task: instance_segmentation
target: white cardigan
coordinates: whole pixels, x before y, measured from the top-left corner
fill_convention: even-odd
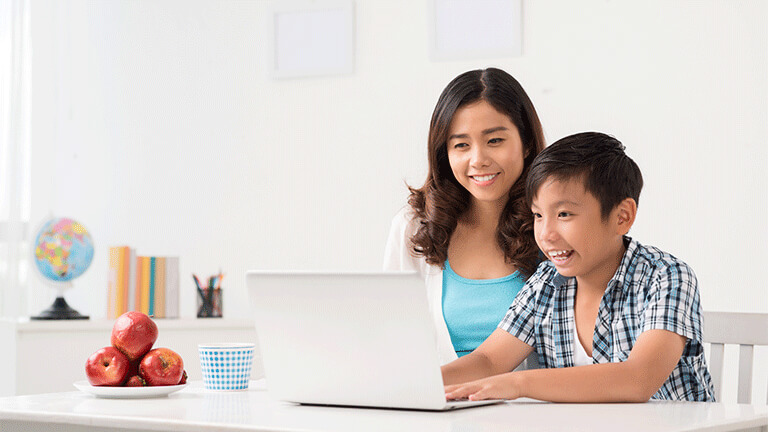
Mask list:
[[[442,303],[442,295],[443,277],[442,268],[428,264],[424,258],[413,256],[411,238],[415,233],[419,225],[419,222],[410,206],[404,206],[393,219],[385,250],[383,267],[385,271],[417,271],[425,280],[428,302],[434,325],[437,348],[441,364],[445,364],[458,358],[451,341],[449,332],[443,316]]]
[[[405,206],[393,218],[385,250],[383,269],[387,271],[417,271],[425,280],[428,302],[434,324],[436,343],[441,364],[445,364],[458,358],[451,341],[449,332],[443,316],[442,300],[443,273],[441,268],[428,264],[424,258],[413,256],[411,238],[415,233],[419,225],[419,222],[410,206]],[[538,360],[536,350],[514,370],[520,370],[538,368]]]

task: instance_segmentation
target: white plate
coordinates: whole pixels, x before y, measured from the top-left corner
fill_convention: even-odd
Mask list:
[[[186,384],[170,386],[125,387],[95,386],[90,385],[88,381],[83,380],[73,383],[76,388],[82,391],[96,396],[102,398],[127,399],[150,398],[163,397],[180,390],[186,387]]]

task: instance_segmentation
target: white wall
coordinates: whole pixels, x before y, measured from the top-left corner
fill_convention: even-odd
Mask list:
[[[765,216],[768,119],[768,3],[752,1],[524,1],[523,57],[436,63],[428,60],[428,2],[356,0],[356,69],[353,75],[273,81],[264,63],[267,40],[262,32],[269,5],[261,1],[161,1],[34,0],[32,14],[33,77],[32,82],[32,225],[50,214],[73,217],[89,227],[97,247],[94,264],[66,296],[74,307],[97,318],[105,315],[107,247],[129,243],[142,254],[171,254],[181,256],[182,316],[194,316],[194,298],[190,273],[208,275],[222,268],[225,273],[225,316],[247,315],[244,273],[247,269],[378,269],[391,216],[406,202],[405,181],[420,186],[426,171],[426,139],[429,117],[442,87],[462,71],[489,66],[502,67],[520,80],[537,106],[549,142],[578,131],[599,130],[619,137],[642,168],[646,181],[634,234],[640,241],[662,247],[690,263],[698,274],[705,309],[768,312],[759,263],[768,238]],[[49,304],[53,294],[32,278],[27,313],[35,314]]]

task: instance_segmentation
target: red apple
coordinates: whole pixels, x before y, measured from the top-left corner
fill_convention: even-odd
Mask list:
[[[157,339],[158,335],[158,329],[156,325],[148,315],[135,311],[130,311],[118,317],[113,326],[111,337],[111,344],[126,355],[131,361],[138,360],[150,350]]]
[[[129,367],[127,375],[129,377],[140,374],[139,373],[139,367],[140,359],[138,360],[129,361]]]
[[[179,354],[167,348],[157,348],[148,352],[142,359],[139,366],[139,374],[146,382],[150,386],[178,385],[183,375],[184,369],[183,361]]]
[[[110,346],[98,350],[91,355],[87,360],[85,366],[86,375],[91,385],[96,386],[118,386],[124,382],[127,376],[130,362],[126,356],[114,347]]]
[[[128,387],[140,387],[147,386],[146,382],[143,378],[138,375],[133,375],[126,381],[125,386]]]
[[[181,385],[186,384],[188,377],[186,370],[184,370],[182,374],[182,376],[178,384]]]

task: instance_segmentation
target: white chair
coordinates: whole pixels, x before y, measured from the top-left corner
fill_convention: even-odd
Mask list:
[[[703,342],[711,344],[709,363],[710,372],[713,380],[716,400],[720,402],[722,391],[722,384],[724,352],[724,346],[728,344],[736,344],[740,345],[739,356],[737,403],[751,404],[753,372],[754,345],[768,346],[768,314],[750,313],[704,312],[703,321]]]

